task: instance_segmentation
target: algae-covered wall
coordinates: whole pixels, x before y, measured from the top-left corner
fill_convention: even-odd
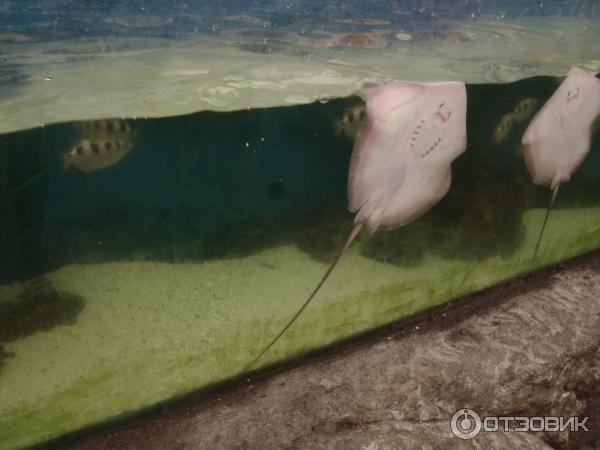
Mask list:
[[[354,137],[343,121],[346,112],[363,105],[361,99],[354,97],[309,105],[223,113],[205,112],[163,119],[127,120],[134,148],[119,163],[89,174],[60,167],[60,156],[82,137],[80,123],[58,124],[0,136],[1,251],[0,270],[0,448],[23,447],[132,412],[241,374],[253,357],[270,341],[311,292],[353,224],[346,207],[346,176]],[[414,314],[527,271],[600,247],[600,140],[596,132],[590,155],[570,182],[562,186],[535,262],[533,251],[549,199],[549,189],[533,185],[523,163],[519,141],[530,119],[557,87],[560,79],[536,76],[510,85],[468,85],[468,151],[453,164],[453,184],[447,196],[421,219],[397,231],[361,234],[313,303],[260,363],[274,363]]]

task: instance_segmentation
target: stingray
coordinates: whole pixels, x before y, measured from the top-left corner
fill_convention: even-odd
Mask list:
[[[600,115],[600,79],[578,68],[572,68],[556,91],[539,111],[528,127],[522,139],[524,160],[535,184],[548,187],[552,190],[550,201],[536,245],[533,259],[535,260],[547,222],[561,184],[567,182],[582,163],[590,150],[594,120]]]
[[[365,89],[363,93],[367,104],[367,113],[354,145],[350,163],[348,182],[348,202],[350,211],[356,213],[353,228],[323,277],[300,308],[262,352],[251,361],[249,368],[272,347],[291,326],[314,298],[360,231],[365,227],[371,232],[395,229],[416,220],[434,206],[448,192],[451,182],[451,162],[466,150],[466,84],[459,82],[425,83],[394,82]]]

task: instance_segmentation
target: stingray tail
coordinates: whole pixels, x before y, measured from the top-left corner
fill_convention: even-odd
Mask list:
[[[535,262],[539,249],[544,232],[554,203],[557,195],[560,184],[557,184],[555,188],[552,190],[552,194],[549,205],[547,209],[545,217],[536,245],[532,261],[532,263]]]
[[[356,223],[349,235],[344,244],[340,249],[338,253],[326,272],[310,295],[300,308],[277,335],[272,340],[248,365],[247,369],[253,368],[251,367],[274,345],[293,324],[310,303],[319,291],[337,265],[341,258],[363,227],[363,223]]]

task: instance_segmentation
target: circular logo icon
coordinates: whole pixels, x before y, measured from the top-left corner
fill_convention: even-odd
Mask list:
[[[478,435],[482,427],[482,422],[478,413],[471,409],[460,409],[453,414],[451,421],[451,429],[454,435],[459,438],[465,440],[472,439]]]

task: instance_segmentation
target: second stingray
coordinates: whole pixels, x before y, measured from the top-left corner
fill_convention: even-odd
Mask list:
[[[467,97],[464,83],[458,82],[426,83],[394,82],[366,89],[363,93],[367,103],[367,113],[355,143],[351,159],[348,181],[349,211],[356,213],[354,225],[345,242],[319,283],[295,314],[257,357],[252,360],[250,367],[271,348],[291,326],[313,299],[334,269],[342,256],[363,227],[367,227],[371,232],[394,229],[410,223],[424,214],[443,198],[450,188],[451,180],[451,162],[466,150],[467,141],[466,128]]]
[[[529,125],[522,139],[525,162],[535,184],[549,187],[552,191],[548,208],[537,240],[533,257],[535,261],[547,222],[561,184],[567,182],[583,162],[590,150],[594,123],[600,115],[600,79],[578,68],[574,67],[568,72],[567,76],[556,91],[540,110]]]

